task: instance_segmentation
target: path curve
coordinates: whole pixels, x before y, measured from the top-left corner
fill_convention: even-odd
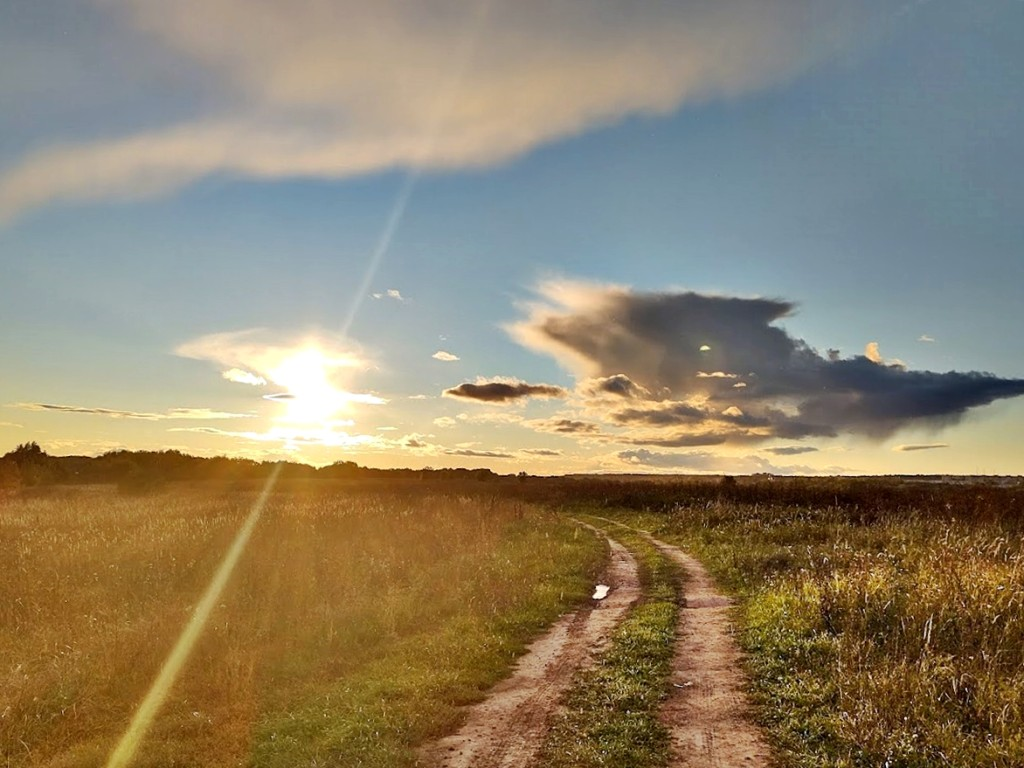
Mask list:
[[[753,721],[753,712],[746,693],[747,681],[742,665],[742,655],[734,639],[735,628],[730,616],[731,599],[719,592],[711,576],[700,562],[677,547],[655,538],[647,531],[630,528],[643,536],[661,552],[679,565],[685,574],[682,603],[675,645],[670,694],[661,711],[661,720],[670,732],[673,768],[763,768],[770,765],[770,751],[760,730]]]
[[[493,687],[485,700],[468,708],[468,716],[462,728],[454,734],[426,745],[420,750],[416,764],[425,768],[526,768],[541,745],[562,694],[569,685],[576,670],[586,665],[606,647],[612,632],[641,594],[637,562],[621,544],[608,537],[611,550],[610,562],[601,580],[612,588],[606,598],[562,617],[541,637],[529,646],[527,653],[519,660],[512,675]],[[603,531],[586,526],[606,538]]]

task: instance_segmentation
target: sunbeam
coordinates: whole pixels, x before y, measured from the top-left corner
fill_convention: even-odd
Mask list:
[[[121,768],[129,765],[191,653],[240,558],[260,517],[283,465],[279,464],[274,467],[250,513],[239,530],[213,578],[146,695],[137,709],[129,726],[108,759],[106,768]]]
[[[482,29],[488,15],[492,0],[483,0],[477,5],[462,47],[454,57],[456,64],[451,79],[437,100],[435,109],[427,123],[422,141],[412,160],[408,171],[397,193],[384,227],[368,263],[341,328],[342,335],[347,336],[380,266],[390,247],[407,209],[409,202],[422,174],[422,165],[427,162],[436,142],[441,124],[451,108],[462,81],[477,49]]]

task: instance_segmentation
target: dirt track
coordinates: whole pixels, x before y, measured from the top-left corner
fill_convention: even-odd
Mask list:
[[[420,752],[417,765],[429,768],[526,768],[538,750],[561,695],[571,681],[573,673],[604,648],[612,631],[641,593],[636,561],[624,547],[610,539],[611,561],[602,582],[612,588],[605,599],[563,617],[543,636],[531,645],[526,655],[521,658],[511,676],[494,687],[485,700],[469,708],[466,722],[457,733],[427,745]]]
[[[551,717],[574,672],[604,648],[612,631],[641,593],[636,562],[620,544],[609,538],[613,556],[603,582],[613,587],[606,600],[559,619],[543,637],[533,643],[510,677],[495,686],[484,701],[470,708],[464,725],[456,734],[424,746],[416,764],[425,768],[527,768],[543,740]],[[675,646],[670,693],[660,715],[671,736],[672,768],[763,768],[769,764],[769,750],[753,721],[745,692],[745,680],[729,614],[731,600],[719,593],[703,565],[678,548],[654,538],[644,531],[637,531],[681,567],[687,576]]]
[[[679,564],[687,575],[674,656],[671,693],[662,710],[662,721],[670,731],[673,755],[671,765],[692,768],[724,768],[734,766],[759,768],[769,764],[769,751],[758,728],[754,724],[745,692],[745,679],[741,664],[741,655],[733,637],[733,627],[729,614],[731,600],[718,592],[711,578],[700,562],[673,546],[648,536],[649,540],[664,554]]]

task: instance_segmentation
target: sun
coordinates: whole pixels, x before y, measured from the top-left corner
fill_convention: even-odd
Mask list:
[[[268,372],[270,381],[285,388],[285,392],[269,395],[267,399],[285,403],[285,410],[276,420],[293,424],[308,424],[325,425],[340,416],[350,413],[354,404],[382,405],[384,400],[374,395],[351,393],[337,383],[346,370],[352,371],[361,365],[361,361],[356,357],[345,355],[328,355],[318,347],[309,346],[289,354]]]

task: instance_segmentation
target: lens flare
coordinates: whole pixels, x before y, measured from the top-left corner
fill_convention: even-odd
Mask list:
[[[260,517],[281,470],[279,463],[273,469],[251,511],[236,536],[187,624],[164,663],[159,673],[135,713],[129,726],[108,759],[106,768],[122,768],[128,766],[189,657],[249,540],[252,532]]]

